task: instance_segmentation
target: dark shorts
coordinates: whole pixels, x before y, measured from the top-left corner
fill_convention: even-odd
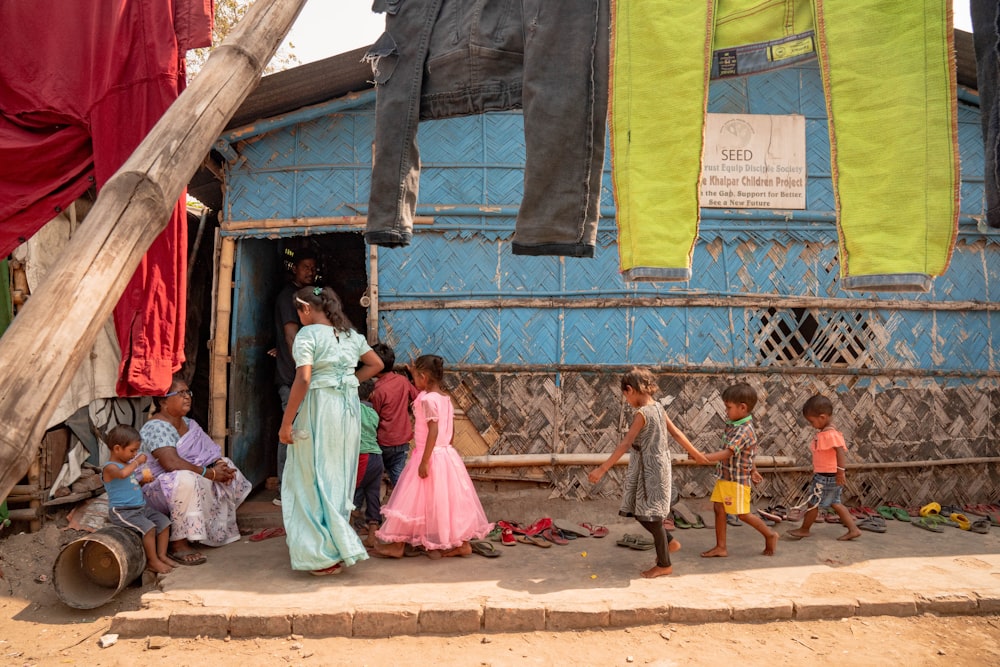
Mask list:
[[[155,528],[157,534],[168,528],[171,523],[168,517],[147,505],[128,507],[109,507],[108,520],[113,524],[144,535],[151,529]]]
[[[835,475],[820,474],[818,473],[814,475],[810,487],[810,494],[807,499],[806,504],[806,509],[823,508],[827,508],[834,504],[841,504],[841,493],[842,487],[837,484]]]

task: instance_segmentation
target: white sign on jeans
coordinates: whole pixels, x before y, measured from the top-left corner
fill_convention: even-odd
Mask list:
[[[703,163],[699,189],[700,207],[711,208],[806,209],[805,117],[800,115],[722,114],[706,114]]]

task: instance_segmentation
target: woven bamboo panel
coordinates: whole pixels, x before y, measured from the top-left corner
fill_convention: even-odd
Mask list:
[[[801,416],[801,406],[810,395],[822,392],[834,401],[834,422],[848,441],[850,463],[882,463],[998,456],[996,443],[1000,420],[996,407],[1000,392],[996,379],[951,384],[923,379],[895,379],[774,374],[741,377],[757,390],[759,402],[754,412],[761,454],[794,458],[797,466],[809,466],[812,429]],[[629,426],[631,413],[621,398],[617,373],[513,374],[472,372],[449,374],[446,383],[456,402],[490,445],[489,455],[611,452]],[[986,464],[862,470],[851,470],[844,500],[872,506],[889,502],[920,505],[931,500],[952,503],[1000,498],[1000,466]],[[722,390],[738,378],[665,374],[659,376],[659,398],[674,421],[703,452],[719,450],[724,424]],[[508,479],[540,479],[552,485],[554,495],[566,498],[583,498],[593,495],[617,496],[625,468],[615,468],[596,490],[586,482],[587,469],[577,467],[505,469],[496,473]],[[801,502],[810,473],[765,470],[765,482],[755,490],[755,496],[793,507]],[[674,469],[675,486],[683,496],[707,496],[715,482],[710,468],[679,466]]]

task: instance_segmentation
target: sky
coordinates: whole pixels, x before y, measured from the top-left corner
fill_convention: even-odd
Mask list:
[[[288,39],[294,46],[293,52],[302,64],[322,59],[372,44],[384,30],[384,15],[371,13],[372,0],[309,0],[292,26]],[[968,0],[954,0],[955,27],[968,32],[972,31]]]

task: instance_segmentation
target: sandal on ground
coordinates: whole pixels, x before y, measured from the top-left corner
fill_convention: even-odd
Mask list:
[[[959,529],[968,531],[971,527],[971,521],[963,514],[955,512],[951,514],[949,518],[956,523]]]
[[[526,544],[530,544],[544,548],[550,548],[552,544],[540,537],[532,535],[526,535],[522,534],[517,536],[517,541]]]
[[[551,528],[552,524],[552,519],[547,517],[540,519],[524,530],[524,533],[528,535],[538,535],[545,530]]]
[[[890,505],[889,507],[892,513],[894,519],[901,521],[910,522],[912,518],[905,508],[900,506],[896,506]]]
[[[285,536],[286,534],[284,527],[270,527],[262,530],[250,536],[248,541],[257,542],[271,538]]]
[[[943,533],[943,528],[935,521],[926,516],[912,518],[911,524],[915,526],[932,532]]]
[[[920,516],[925,517],[932,515],[936,515],[940,514],[941,506],[938,502],[931,502],[921,507],[919,512]]]
[[[856,521],[856,526],[860,529],[872,532],[881,533],[887,532],[886,520],[880,516],[870,517]]]
[[[675,525],[680,528],[704,528],[704,522],[701,516],[694,512],[685,504],[681,501],[673,504],[672,512],[674,519]]]
[[[579,525],[565,519],[553,519],[552,524],[567,536],[571,534],[577,537],[590,537],[590,532],[584,529]]]
[[[990,521],[984,517],[971,522],[969,530],[979,534],[985,534],[989,533],[990,527]]]
[[[558,529],[554,529],[550,527],[542,531],[539,536],[557,545],[566,545],[569,541],[558,534]]]
[[[481,556],[492,558],[498,557],[501,555],[492,542],[481,540],[470,540],[469,544],[473,552]]]
[[[782,517],[776,513],[773,512],[772,508],[766,508],[768,509],[758,510],[757,513],[760,517],[766,521],[770,521],[772,526],[782,521]]]
[[[626,534],[615,543],[619,546],[630,548],[636,550],[649,550],[653,548],[654,544],[652,539],[641,536],[637,536],[629,534]]]
[[[200,565],[206,562],[205,556],[193,550],[184,550],[180,551],[176,551],[168,552],[167,556],[181,565],[190,566]]]
[[[680,514],[676,510],[672,510],[674,524],[676,528],[683,529],[688,529],[692,528],[692,524],[688,521]]]
[[[599,525],[587,523],[580,523],[579,525],[583,528],[589,531],[591,537],[598,538],[602,538],[608,535],[609,531],[606,527]]]
[[[895,520],[895,514],[892,508],[886,505],[882,505],[877,507],[877,511],[880,516],[884,519],[889,520]]]
[[[740,521],[737,515],[727,514],[726,519],[727,525],[735,527],[743,526],[744,525],[742,521]]]

